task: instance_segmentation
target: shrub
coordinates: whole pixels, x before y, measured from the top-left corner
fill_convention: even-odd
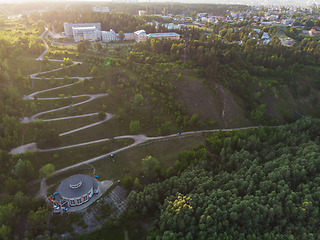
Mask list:
[[[98,118],[101,120],[104,120],[106,117],[106,113],[102,111],[101,110],[98,114]]]
[[[133,181],[131,176],[128,176],[124,178],[122,182],[122,186],[126,189],[128,190],[131,189],[133,185]]]

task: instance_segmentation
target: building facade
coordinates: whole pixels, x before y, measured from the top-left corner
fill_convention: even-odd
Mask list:
[[[116,41],[116,35],[117,35],[111,28],[110,31],[101,31],[101,39],[103,42],[107,42]]]
[[[124,40],[135,40],[134,33],[124,33]]]
[[[73,34],[74,40],[75,42],[79,42],[84,40],[95,41],[100,41],[101,39],[101,31],[99,30],[95,27],[73,27]]]
[[[146,30],[139,30],[134,32],[134,37],[135,41],[139,42],[142,41],[146,41],[147,39],[146,35],[147,37],[147,35],[145,31]]]
[[[65,35],[69,36],[73,36],[73,28],[77,28],[90,27],[96,27],[100,32],[101,30],[101,23],[78,23],[74,24],[64,23],[64,31]]]
[[[161,38],[170,39],[180,39],[180,35],[174,32],[169,32],[165,33],[151,33],[147,35],[147,39],[150,38],[154,38],[163,39]]]

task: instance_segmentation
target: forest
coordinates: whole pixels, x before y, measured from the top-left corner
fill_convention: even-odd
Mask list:
[[[291,47],[283,46],[277,36],[277,29],[265,28],[264,31],[269,32],[272,37],[270,44],[258,44],[258,39],[249,38],[250,34],[255,34],[252,29],[245,26],[239,27],[221,24],[219,29],[218,25],[207,38],[202,32],[196,29],[190,29],[181,32],[182,36],[186,36],[185,40],[185,44],[181,41],[160,39],[149,39],[147,43],[135,43],[129,59],[134,62],[146,63],[146,59],[150,61],[155,57],[158,63],[176,61],[175,64],[185,69],[194,69],[193,74],[204,79],[208,87],[214,89],[215,83],[218,83],[227,88],[234,94],[244,101],[246,105],[247,116],[256,124],[278,124],[275,120],[264,114],[264,106],[263,97],[282,92],[287,86],[294,97],[306,97],[310,95],[310,88],[312,87],[319,90],[318,69],[320,62],[319,60],[318,43],[314,40],[310,38],[304,38],[299,45]],[[299,118],[297,116],[306,114],[302,112],[286,112],[283,117],[286,122],[292,122]],[[315,96],[312,101],[313,108],[317,109],[317,105],[318,98]],[[308,79],[308,86],[301,88],[302,79]],[[237,41],[241,40],[245,43],[239,45]],[[265,78],[274,79],[266,82]],[[220,34],[222,36],[217,38],[216,34]],[[317,116],[317,110],[312,113]]]
[[[131,210],[141,214],[145,217],[157,217],[148,231],[148,240],[155,239],[282,239],[318,239],[319,218],[318,213],[320,197],[319,193],[320,175],[319,140],[320,120],[306,117],[292,124],[274,128],[264,127],[254,130],[223,132],[203,134],[207,140],[208,150],[202,147],[186,153],[180,153],[174,168],[178,174],[161,182],[148,185],[140,192],[132,191],[128,197],[127,204]],[[183,170],[182,166],[190,166]]]

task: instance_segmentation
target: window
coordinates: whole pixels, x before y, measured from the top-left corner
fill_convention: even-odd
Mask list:
[[[71,205],[75,205],[75,201],[74,200],[70,200]]]
[[[83,204],[82,203],[81,198],[77,199],[77,205]]]
[[[88,201],[88,198],[86,194],[84,197],[84,202]]]

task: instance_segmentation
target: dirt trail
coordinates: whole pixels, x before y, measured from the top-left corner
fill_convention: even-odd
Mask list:
[[[35,195],[35,198],[42,198],[46,199],[47,197],[47,191],[48,187],[46,183],[46,178],[42,179],[40,184],[40,188],[39,192]]]
[[[124,227],[123,232],[125,235],[125,240],[129,240],[128,233],[128,232]]]
[[[219,93],[223,99],[223,108],[221,117],[224,124],[224,127],[225,129],[227,125],[228,127],[228,122],[229,122],[225,115],[226,105],[227,105],[226,102],[227,98],[226,100],[226,94],[222,87],[221,87],[218,85],[216,85],[216,89]]]

